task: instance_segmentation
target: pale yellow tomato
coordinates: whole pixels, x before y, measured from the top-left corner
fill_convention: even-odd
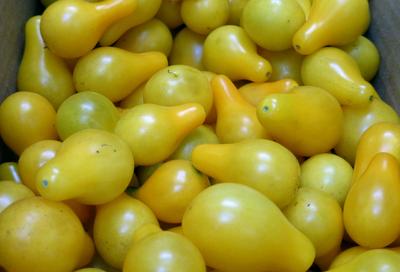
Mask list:
[[[107,263],[116,268],[121,269],[123,265],[124,260],[129,249],[132,245],[134,233],[143,225],[152,223],[158,225],[157,219],[151,210],[144,204],[140,201],[122,193],[120,197],[103,205],[98,205],[94,223],[93,235],[97,250],[102,257]]]
[[[208,266],[224,271],[306,271],[311,265],[315,256],[314,247],[310,241],[287,220],[278,207],[264,195],[245,185],[229,183],[224,183],[210,186],[199,194],[191,203],[184,215],[182,223],[183,232],[200,250]]]
[[[34,196],[34,194],[29,188],[22,184],[18,184],[12,181],[0,181],[0,213],[9,206],[13,203],[18,201],[22,199]]]
[[[184,272],[188,271],[195,272],[205,272],[206,270],[205,264],[203,258],[198,249],[194,246],[190,240],[181,235],[172,232],[164,231],[161,231],[148,235],[133,245],[129,251],[125,260],[123,270],[125,272],[152,271],[165,271]]]
[[[300,179],[301,187],[307,187],[326,192],[336,199],[341,206],[343,206],[347,193],[351,186],[353,170],[349,163],[337,155],[328,153],[324,153],[313,156],[305,161],[301,166],[301,174]]]

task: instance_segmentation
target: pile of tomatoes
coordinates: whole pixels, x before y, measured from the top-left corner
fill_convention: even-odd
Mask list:
[[[379,68],[379,54],[374,44],[363,35],[370,24],[370,9],[368,0],[55,0],[42,2],[47,6],[42,15],[31,17],[25,24],[25,49],[18,73],[17,91],[6,98],[0,105],[0,137],[20,159],[0,165],[0,269],[11,272],[191,271],[246,272],[258,271],[301,272],[317,269],[331,272],[360,271],[400,271],[400,118],[392,107],[383,101],[370,82]]]

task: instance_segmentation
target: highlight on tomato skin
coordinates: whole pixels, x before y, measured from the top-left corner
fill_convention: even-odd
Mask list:
[[[43,12],[17,24],[8,20],[6,27],[17,33],[25,33],[24,53],[19,60],[16,91],[0,101],[0,138],[15,154],[12,161],[0,162],[0,271],[25,272],[109,272],[172,271],[176,272],[269,271],[302,272],[318,270],[331,272],[400,270],[400,118],[394,107],[382,98],[370,81],[377,73],[380,81],[388,76],[378,72],[382,56],[373,40],[364,36],[372,18],[369,2],[365,0],[42,0]]]

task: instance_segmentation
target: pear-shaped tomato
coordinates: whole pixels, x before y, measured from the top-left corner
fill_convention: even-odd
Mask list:
[[[225,183],[208,187],[195,198],[185,212],[182,223],[184,235],[190,239],[200,250],[208,266],[224,271],[306,271],[314,260],[315,251],[311,242],[287,220],[277,206],[266,197],[252,188],[241,184]]]
[[[302,156],[310,156],[330,151],[338,142],[341,134],[343,115],[340,105],[336,99],[324,89],[310,86],[302,86],[293,88],[289,93],[279,93],[268,95],[263,101],[259,103],[257,110],[257,116],[271,138],[275,140],[291,150],[294,154]]]
[[[128,143],[134,155],[136,165],[151,165],[162,161],[168,158],[175,150],[183,139],[194,129],[204,122],[206,115],[202,106],[197,103],[189,103],[176,106],[164,106],[144,103],[145,104],[134,107],[125,112],[118,122],[115,129],[115,133]]]
[[[46,163],[38,172],[36,176],[36,185],[38,190],[41,195],[49,199],[56,200],[63,200],[74,199],[83,204],[96,205],[105,203],[119,196],[128,186],[131,180],[133,174],[134,164],[133,156],[128,144],[121,139],[116,135],[106,131],[94,129],[85,129],[74,134],[69,137],[61,145],[57,152],[56,157]]]
[[[230,144],[205,144],[197,146],[193,151],[192,156],[192,161],[194,166],[201,171],[216,180],[215,182],[231,182],[244,184],[253,188],[261,192],[281,208],[287,206],[293,199],[299,185],[300,168],[297,159],[291,152],[281,145],[273,141],[262,139],[252,139]]]
[[[369,248],[379,248],[384,247],[392,243],[400,234],[400,165],[396,158],[390,154],[386,153],[377,153],[372,159],[365,171],[358,179],[354,181],[345,201],[343,214],[346,230],[352,239],[360,245]]]

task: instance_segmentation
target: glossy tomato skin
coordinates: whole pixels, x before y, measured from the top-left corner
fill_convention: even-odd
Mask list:
[[[20,156],[18,162],[18,167],[21,174],[22,182],[28,187],[36,194],[39,194],[36,185],[35,177],[40,168],[44,166],[47,162],[55,157],[57,152],[61,145],[61,142],[56,140],[44,140],[33,144],[26,148]]]
[[[43,197],[57,201],[61,201],[73,199],[82,204],[91,205],[97,205],[106,203],[114,199],[124,192],[129,185],[133,176],[134,162],[133,156],[128,144],[116,135],[107,131],[96,129],[85,129],[73,134],[62,143],[55,157],[44,165],[38,172],[35,179],[37,189]]]
[[[189,239],[179,234],[167,231],[160,231],[146,236],[133,245],[129,251],[124,263],[123,272],[150,271],[169,271],[184,272],[189,270],[195,272],[205,272],[206,270],[205,264],[202,256],[198,250]]]
[[[30,92],[16,92],[6,98],[0,106],[0,133],[3,140],[16,154],[20,155],[25,148],[34,143],[41,140],[52,139],[57,139],[57,133],[55,127],[56,111],[47,99],[38,94]]]
[[[62,203],[52,201],[39,197],[30,197],[14,203],[0,214],[0,260],[0,264],[8,271],[23,272],[27,271],[38,272],[52,272],[56,271],[63,272],[70,272],[82,264],[82,257],[91,258],[87,251],[91,249],[91,240],[85,232],[78,218],[69,207]]]
[[[388,249],[375,249],[373,250],[369,250],[360,254],[342,265],[341,265],[326,271],[329,272],[337,272],[360,271],[386,271],[395,272],[400,270],[400,256],[399,254]]]
[[[315,255],[314,247],[310,241],[288,221],[277,206],[264,195],[245,185],[230,183],[224,183],[211,186],[200,193],[191,203],[184,215],[182,223],[183,232],[200,250],[208,266],[224,271],[306,271],[313,262]],[[282,262],[282,259],[290,259],[290,262]]]
[[[150,78],[146,84],[143,96],[143,101],[146,103],[150,103],[167,106],[181,105],[187,103],[198,103],[202,105],[207,114],[210,110],[213,102],[213,93],[207,78],[201,71],[196,68],[186,65],[171,65],[157,72]]]
[[[98,93],[88,91],[75,94],[65,100],[61,105],[57,112],[56,125],[57,131],[63,141],[69,136],[78,131],[89,128],[101,129],[112,132],[119,118],[119,112],[112,102],[106,97]]]
[[[145,182],[134,194],[136,198],[142,201],[152,209],[159,220],[169,223],[180,223],[186,209],[194,198],[203,190],[209,186],[209,181],[207,176],[195,169],[190,161],[184,160],[171,160],[162,164]]]
[[[359,141],[355,157],[354,170],[352,182],[353,182],[360,178],[363,173],[365,172],[373,157],[378,153],[382,152],[389,153],[394,156],[395,156],[397,160],[400,160],[400,125],[396,123],[384,122],[380,122],[371,126],[364,132]]]
[[[361,106],[347,106],[343,107],[343,125],[341,138],[335,148],[335,153],[345,159],[353,165],[354,163],[358,144],[362,136],[367,129],[375,124],[382,122],[387,122],[396,124],[400,124],[400,119],[397,113],[391,106],[380,99],[373,99],[369,104]]]
[[[21,199],[34,196],[34,194],[29,188],[22,184],[18,184],[12,181],[0,181],[0,213],[9,206],[13,203]]]
[[[21,177],[20,172],[18,168],[18,164],[15,162],[5,162],[0,164],[0,180],[12,180],[16,182],[17,183],[21,183]]]
[[[127,253],[133,242],[134,233],[143,225],[148,224],[153,224],[158,225],[157,219],[151,210],[144,203],[125,194],[123,194],[114,200],[102,205],[97,206],[96,216],[95,217],[93,233],[96,246],[98,252],[108,264],[116,268],[121,269]]]
[[[289,204],[293,199],[299,185],[300,167],[296,158],[290,151],[279,144],[273,141],[262,139],[252,139],[230,144],[205,144],[199,145],[192,151],[192,163],[196,168],[210,177],[215,179],[214,181],[220,183],[240,183],[252,187],[265,195],[279,207],[283,208]]]
[[[334,154],[328,153],[323,153],[311,157],[301,164],[300,186],[303,187],[313,188],[327,193],[336,199],[339,204],[343,206],[346,197],[351,185],[353,170],[350,164],[342,158]]]
[[[167,26],[161,21],[154,18],[138,26],[132,28],[125,33],[118,41],[115,46],[129,51],[138,53],[150,51],[158,51],[163,53],[167,56],[169,55],[173,42],[173,38],[171,33]]]
[[[344,224],[347,232],[352,239],[360,245],[369,248],[379,248],[386,247],[397,239],[400,234],[400,167],[397,159],[389,153],[379,152],[374,156],[363,174],[358,179],[354,181],[346,198],[343,212]]]
[[[297,193],[295,198],[289,206],[285,208],[284,213],[285,215],[292,224],[301,231],[312,241],[316,251],[316,256],[320,257],[328,254],[334,250],[340,247],[344,231],[342,215],[342,210],[338,202],[331,196],[323,192],[310,188],[300,188]]]
[[[184,23],[193,31],[197,33],[205,35],[214,29],[225,24],[229,17],[229,7],[228,0],[184,0],[181,5],[181,15]]]

